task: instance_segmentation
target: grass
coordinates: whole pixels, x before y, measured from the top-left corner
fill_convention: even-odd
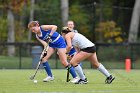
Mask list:
[[[13,69],[13,68],[16,69],[20,67],[20,61],[19,57],[14,57],[4,56],[0,56],[0,68],[4,69],[5,68],[10,69],[8,68]],[[32,64],[32,59],[28,57],[22,57],[21,62],[21,66],[25,68],[31,68]],[[24,61],[23,62],[23,60],[24,60]]]
[[[46,77],[46,75],[44,71],[44,69],[40,69],[35,79],[39,80],[37,84],[33,83],[33,81],[28,78],[33,74],[35,70],[26,70],[20,69],[22,70],[1,69],[0,72],[0,93],[140,93],[140,79],[139,81],[140,74],[140,70],[132,70],[129,73],[124,70],[109,70],[116,78],[112,84],[104,84],[105,77],[98,71],[96,70],[88,69],[84,69],[85,74],[88,79],[89,83],[85,85],[76,85],[69,82],[67,84],[66,79],[66,70],[62,69],[53,69],[52,71],[56,80],[49,82],[42,82],[42,79]]]

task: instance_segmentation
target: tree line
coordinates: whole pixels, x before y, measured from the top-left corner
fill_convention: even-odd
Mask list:
[[[28,31],[27,26],[28,22],[32,20],[37,20],[42,24],[54,24],[58,26],[58,33],[61,29],[61,27],[66,25],[67,20],[72,20],[75,22],[76,28],[79,32],[83,34],[94,42],[103,42],[112,43],[133,42],[138,42],[139,30],[139,23],[140,11],[138,11],[140,8],[140,0],[108,0],[1,0],[0,3],[0,21],[1,19],[0,30],[1,34],[0,35],[0,42],[34,42],[34,35]],[[8,55],[13,55],[15,50],[14,46],[9,46],[8,51]]]

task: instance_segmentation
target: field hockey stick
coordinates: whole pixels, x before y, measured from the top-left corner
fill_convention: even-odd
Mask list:
[[[66,81],[67,82],[71,81],[70,80],[69,76],[70,72],[70,70],[71,66],[69,65],[68,64],[67,71],[67,75],[66,78],[67,76]],[[70,60],[70,59],[71,58],[67,57],[69,63]]]
[[[71,65],[69,64],[67,68],[67,75],[66,82],[69,82],[71,79],[69,77]],[[74,54],[72,55],[67,55],[68,62],[70,62],[71,58],[75,55]]]
[[[44,49],[40,57],[40,59],[36,68],[34,75],[33,74],[30,78],[32,81],[35,77],[38,71],[41,64],[42,58],[44,57],[44,53],[47,52],[47,51],[49,47],[48,44]]]
[[[40,60],[36,68],[34,75],[29,78],[31,79],[32,81],[35,77],[37,73],[41,63],[41,62]]]
[[[68,65],[67,70],[67,75],[66,82],[69,82],[70,81],[69,76],[70,71],[70,67]]]

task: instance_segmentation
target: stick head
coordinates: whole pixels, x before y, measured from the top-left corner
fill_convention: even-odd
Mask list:
[[[67,82],[68,82],[72,79],[67,79],[66,83]]]
[[[30,80],[33,80],[34,78],[34,76],[32,76],[31,75]]]

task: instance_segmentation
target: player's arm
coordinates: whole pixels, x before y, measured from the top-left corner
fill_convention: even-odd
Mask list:
[[[43,30],[44,28],[45,32],[47,30],[51,30],[50,36],[52,36],[53,33],[57,30],[57,26],[55,25],[43,25],[41,26]]]
[[[65,53],[69,53],[70,49],[71,51],[72,46],[71,39],[70,35],[72,34],[69,33],[65,35],[65,39],[67,43],[67,47],[66,48],[67,52]]]
[[[48,46],[48,44],[44,41],[40,39],[36,36],[37,39],[40,43],[41,41],[41,43],[44,47],[45,50],[46,46]]]
[[[43,59],[47,54],[48,43],[47,43],[44,41],[40,39],[36,36],[37,39],[40,43],[41,41],[41,43],[44,47],[44,48],[41,54]]]

